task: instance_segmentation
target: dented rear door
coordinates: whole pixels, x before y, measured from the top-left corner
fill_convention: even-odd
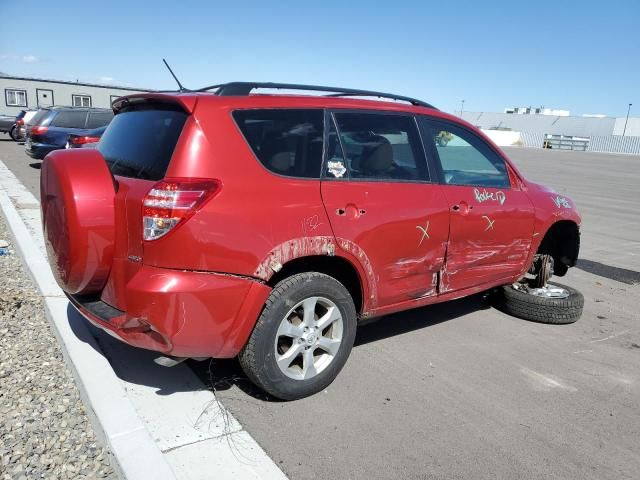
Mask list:
[[[333,111],[328,117],[325,163],[322,185],[322,196],[339,248],[356,258],[373,279],[374,288],[368,301],[369,308],[379,308],[437,294],[439,272],[443,265],[449,226],[449,211],[440,186],[431,182],[416,122],[412,115],[371,111]]]

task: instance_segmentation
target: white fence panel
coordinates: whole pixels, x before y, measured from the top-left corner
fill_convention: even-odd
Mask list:
[[[640,137],[636,136],[592,136],[590,140],[587,150],[597,152],[636,154],[640,154]]]
[[[610,135],[608,136],[591,136],[586,147],[586,151],[609,153],[619,153],[640,155],[640,136],[626,136]],[[528,132],[521,132],[521,141],[524,147],[529,147],[542,148],[545,138],[544,134]]]
[[[544,134],[540,133],[521,132],[521,141],[525,147],[533,147],[542,148],[544,140]]]

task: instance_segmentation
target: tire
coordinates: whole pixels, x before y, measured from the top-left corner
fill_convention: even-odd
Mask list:
[[[553,282],[548,283],[569,291],[569,296],[565,298],[547,298],[533,295],[516,289],[509,285],[502,288],[495,297],[494,303],[497,308],[506,313],[522,319],[549,324],[568,324],[576,322],[582,315],[584,303],[584,297],[579,291],[571,287]]]
[[[12,140],[18,142],[20,139],[18,135],[18,127],[15,125],[14,125],[9,132],[9,134]]]
[[[309,396],[326,388],[335,378],[344,366],[352,348],[355,338],[357,319],[353,300],[347,289],[333,277],[315,272],[308,272],[292,276],[278,283],[271,293],[247,343],[239,354],[240,366],[253,383],[271,395],[283,400],[293,400]],[[315,315],[301,315],[308,310]],[[328,324],[324,327],[319,323],[321,319]],[[330,343],[333,354],[326,349]],[[308,319],[308,323],[302,320],[303,316]]]

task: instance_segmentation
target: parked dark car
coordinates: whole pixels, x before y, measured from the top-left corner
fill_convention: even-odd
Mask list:
[[[32,124],[27,126],[25,152],[34,159],[42,159],[51,151],[65,148],[70,134],[81,134],[88,129],[93,129],[108,125],[113,117],[113,112],[109,109],[62,107],[50,107],[52,108],[41,109],[32,120]]]
[[[34,115],[36,111],[34,110],[25,109],[20,111],[17,116],[7,115],[0,115],[0,133],[8,133],[14,141],[20,141],[23,137],[23,133],[21,136],[21,128],[24,124],[27,117]]]
[[[10,135],[14,141],[19,142],[24,142],[26,135],[26,125],[30,123],[32,118],[34,118],[39,110],[33,109],[23,110],[17,115],[15,121],[15,127],[10,133]]]
[[[12,116],[2,115],[0,115],[0,133],[10,133],[13,129],[15,125],[16,117]]]
[[[100,139],[108,126],[105,126],[98,128],[82,132],[75,134],[70,134],[67,141],[66,148],[96,148]]]

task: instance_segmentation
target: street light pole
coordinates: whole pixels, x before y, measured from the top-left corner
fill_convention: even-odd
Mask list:
[[[464,110],[464,104],[465,100],[463,99],[462,98],[461,105],[460,116],[462,119],[463,108]]]
[[[625,122],[622,136],[625,136],[628,119],[629,117],[630,109],[632,105],[632,103],[629,103],[628,106],[628,110]]]

